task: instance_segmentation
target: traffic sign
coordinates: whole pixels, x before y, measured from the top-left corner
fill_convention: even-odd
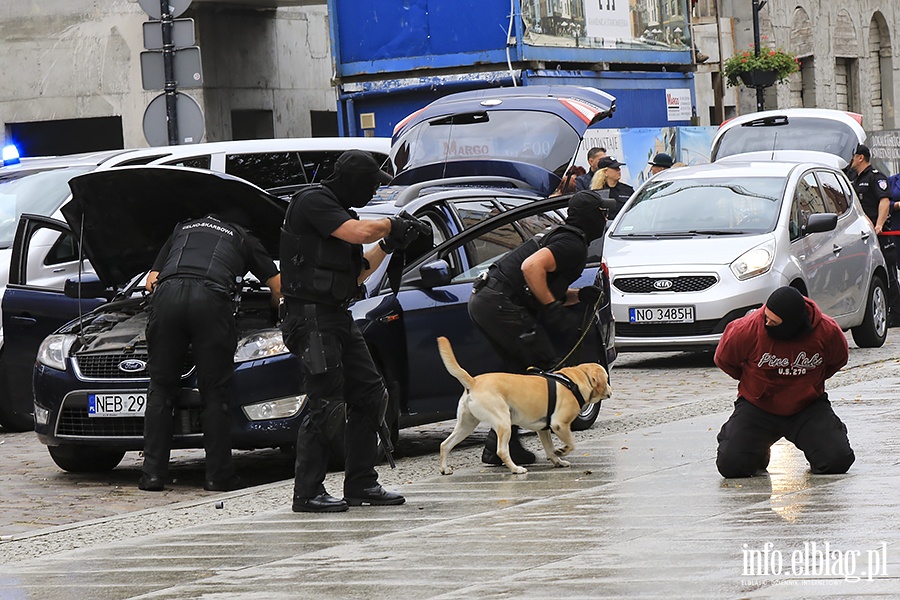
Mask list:
[[[176,105],[178,140],[178,145],[185,144],[199,143],[204,133],[204,125],[201,107],[194,98],[186,94],[174,92],[176,97]],[[143,132],[148,143],[153,147],[169,145],[168,128],[168,119],[166,107],[166,93],[155,96],[146,109],[143,118]]]
[[[138,0],[139,6],[154,19],[161,19],[162,15],[161,4],[160,0]],[[185,12],[191,3],[191,0],[168,0],[170,14],[174,18],[178,17]]]
[[[200,52],[199,46],[192,46],[173,51],[173,62],[174,80],[178,88],[200,88],[203,83]],[[152,50],[141,52],[140,57],[143,90],[157,90],[166,89],[164,53],[160,51]]]
[[[193,46],[195,42],[195,28],[193,19],[175,19],[172,23],[172,44],[177,49]],[[143,29],[144,47],[148,50],[161,50],[164,48],[162,31],[163,23],[160,21],[148,21],[143,23]]]

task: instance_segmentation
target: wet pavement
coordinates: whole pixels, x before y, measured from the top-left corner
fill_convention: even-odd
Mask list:
[[[900,405],[896,400],[900,370],[894,361],[867,379],[829,389],[838,413],[848,426],[857,461],[846,476],[812,476],[801,453],[783,441],[774,447],[768,476],[724,481],[715,470],[715,436],[728,410],[644,426],[618,433],[579,437],[570,469],[553,469],[548,462],[532,466],[526,475],[512,475],[504,468],[478,466],[476,445],[452,453],[453,476],[436,475],[437,457],[430,456],[436,474],[402,481],[403,461],[396,482],[388,486],[406,495],[408,504],[398,507],[362,507],[331,515],[293,514],[285,503],[291,482],[278,482],[251,489],[31,533],[13,544],[42,544],[62,534],[91,537],[90,544],[0,565],[0,600],[146,599],[447,598],[900,598],[900,502],[895,491],[900,488]],[[172,524],[145,535],[151,521]],[[254,510],[276,498],[272,510]],[[192,525],[190,514],[205,516]]]

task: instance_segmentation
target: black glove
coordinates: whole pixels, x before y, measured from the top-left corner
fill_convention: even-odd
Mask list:
[[[578,299],[580,303],[587,304],[593,306],[603,294],[603,290],[598,286],[592,285],[582,287],[578,291]]]
[[[403,211],[398,216],[389,218],[391,225],[390,233],[378,243],[386,253],[390,253],[397,249],[404,249],[417,238],[422,235],[426,235],[431,233],[431,225]]]
[[[566,308],[561,301],[555,301],[540,308],[540,316],[546,327],[552,331],[566,331],[579,329],[580,325],[580,321],[577,315],[572,311]]]

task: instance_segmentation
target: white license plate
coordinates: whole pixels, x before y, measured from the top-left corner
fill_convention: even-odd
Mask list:
[[[694,316],[694,307],[690,306],[683,306],[681,307],[662,307],[640,308],[629,308],[629,321],[632,323],[693,323],[695,319]]]
[[[92,393],[88,395],[88,417],[143,416],[145,411],[147,398],[146,392],[121,392],[119,393]]]

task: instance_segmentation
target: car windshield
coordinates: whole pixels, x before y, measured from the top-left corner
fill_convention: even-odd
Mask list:
[[[67,181],[76,176],[87,172],[95,168],[90,166],[34,170],[20,170],[7,174],[0,172],[0,248],[11,248],[20,215],[26,213],[48,216],[52,215],[68,198],[71,193]]]
[[[772,231],[777,221],[785,182],[784,178],[768,177],[697,179],[650,182],[637,195],[617,222],[611,236],[618,237],[718,235],[754,234]]]
[[[787,150],[821,152],[835,155],[849,162],[858,143],[857,134],[846,124],[832,119],[793,117],[788,118],[783,116],[756,120],[730,129],[723,133],[713,152],[713,161],[727,156],[760,151]]]
[[[440,118],[418,124],[396,141],[393,159],[398,173],[424,165],[458,161],[512,161],[533,164],[551,172],[562,172],[568,164],[580,141],[578,134],[562,118],[550,113],[510,110],[472,113]]]

